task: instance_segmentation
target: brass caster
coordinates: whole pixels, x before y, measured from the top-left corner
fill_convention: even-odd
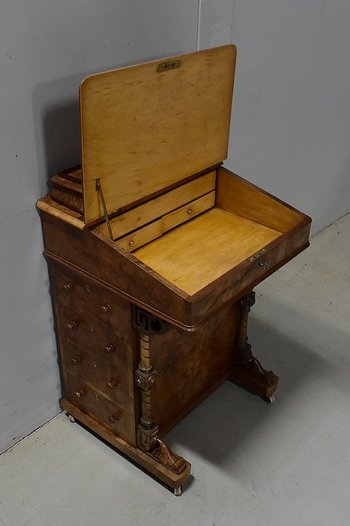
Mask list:
[[[265,396],[261,398],[266,402],[266,403],[271,404],[275,403],[276,399],[274,394],[273,394],[269,396]]]
[[[71,423],[75,423],[76,421],[74,417],[70,414],[67,414],[68,418]]]
[[[182,486],[178,486],[180,487],[174,488],[174,495],[177,496],[181,496],[182,492]]]

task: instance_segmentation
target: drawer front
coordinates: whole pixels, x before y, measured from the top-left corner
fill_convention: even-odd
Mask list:
[[[161,236],[163,231],[162,220],[160,219],[132,233],[125,236],[118,241],[118,245],[122,247],[125,251],[133,251],[140,247],[157,238]]]
[[[110,220],[110,224],[113,232],[113,239],[121,238],[127,234],[144,226],[168,214],[187,203],[215,190],[216,174],[216,170],[201,176],[172,190],[141,205]],[[108,228],[105,221],[95,229],[105,236],[109,238]]]
[[[131,371],[129,374],[126,360],[116,352],[110,353],[99,353],[91,354],[69,342],[63,341],[60,346],[60,352],[63,374],[72,374],[82,379],[90,385],[98,392],[103,393],[106,397],[112,401],[119,401],[125,405],[129,403],[132,393],[129,393],[129,388],[133,383],[133,376]]]
[[[135,425],[133,415],[129,414],[123,405],[110,399],[104,394],[93,388],[88,381],[83,380],[72,375],[65,375],[65,379],[64,394],[66,398],[84,412],[100,422],[104,426],[112,430],[115,434],[131,443],[135,443]]]
[[[60,305],[58,309],[58,319],[61,338],[75,345],[77,349],[81,349],[95,355],[103,355],[111,352],[115,352],[121,357],[126,357],[127,349],[127,345],[125,337],[122,332],[122,327],[115,326],[111,324],[104,324],[92,317],[82,312],[78,312],[65,306]]]
[[[94,319],[106,324],[113,324],[116,328],[122,324],[125,328],[131,324],[131,315],[129,303],[121,297],[80,274],[69,269],[56,265],[52,265],[52,278],[54,294],[61,302],[79,312],[85,313]]]
[[[212,192],[196,200],[189,203],[175,211],[163,217],[163,233],[189,220],[203,212],[211,208],[215,205],[215,192]]]
[[[177,226],[181,225],[205,211],[211,208],[215,205],[215,193],[214,191],[190,202],[176,210],[164,216],[160,219],[125,236],[119,239],[117,242],[123,249],[130,252],[136,250],[149,242],[162,236],[163,234]]]

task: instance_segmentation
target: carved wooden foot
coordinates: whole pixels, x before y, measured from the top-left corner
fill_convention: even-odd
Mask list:
[[[157,438],[155,448],[151,452],[152,457],[158,460],[161,464],[174,472],[174,473],[179,474],[183,473],[187,467],[188,463],[184,459],[173,452],[170,449],[161,439]]]
[[[273,398],[273,393],[277,390],[278,378],[272,371],[268,371],[263,368],[258,360],[252,355],[251,346],[248,342],[247,331],[248,314],[251,306],[255,303],[255,293],[253,292],[241,299],[239,305],[241,312],[239,334],[237,342],[234,349],[232,369],[230,380],[248,391],[261,397],[268,402],[272,402]]]
[[[233,365],[230,380],[248,391],[261,397],[268,402],[273,402],[273,394],[276,390],[278,385],[278,378],[272,371],[268,371],[263,368],[260,363],[255,357],[251,356],[251,358],[246,365]]]

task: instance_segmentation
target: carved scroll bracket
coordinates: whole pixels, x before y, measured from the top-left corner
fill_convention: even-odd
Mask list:
[[[271,402],[273,399],[273,394],[277,388],[278,382],[278,377],[271,371],[265,370],[257,359],[252,355],[251,346],[248,342],[248,315],[251,308],[255,302],[255,293],[252,291],[241,299],[238,303],[240,311],[239,329],[237,341],[234,350],[231,377],[231,381],[251,392],[260,396],[265,400]]]

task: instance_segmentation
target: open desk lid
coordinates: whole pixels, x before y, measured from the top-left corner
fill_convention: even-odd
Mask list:
[[[84,213],[85,224],[89,224],[105,216],[105,208],[109,216],[118,210],[224,160],[227,154],[236,51],[235,46],[229,45],[96,74],[88,77],[82,82],[80,90]]]

